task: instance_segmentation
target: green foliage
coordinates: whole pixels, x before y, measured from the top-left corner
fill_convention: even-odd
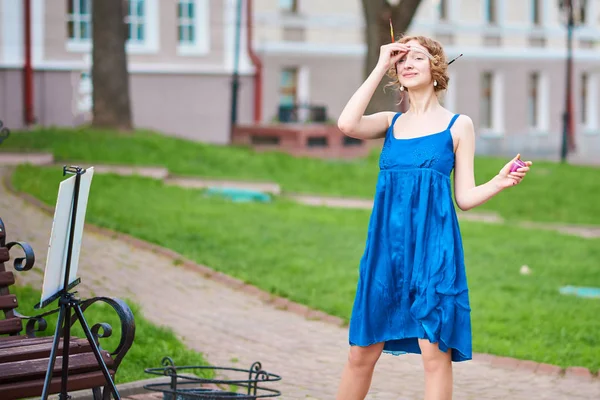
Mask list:
[[[206,197],[202,191],[167,186],[153,179],[97,175],[93,181],[87,216],[88,222],[120,231],[174,250],[198,262],[262,288],[270,292],[347,319],[350,315],[358,271],[358,263],[364,247],[369,216],[368,211],[303,206],[278,198],[271,203],[235,203],[213,197]],[[600,287],[600,272],[597,267],[600,256],[600,240],[583,239],[540,230],[518,228],[510,225],[461,222],[471,298],[474,344],[474,351],[508,356],[567,366],[584,366],[596,371],[600,366],[600,318],[600,301],[560,295],[559,288],[564,285]],[[16,186],[50,204],[55,204],[58,181],[63,179],[59,169],[22,166],[17,169],[13,181]],[[533,275],[520,275],[521,265],[529,265]]]
[[[271,181],[280,184],[285,192],[304,193],[369,198],[373,196],[378,169],[378,149],[374,149],[368,158],[353,160],[324,160],[295,157],[277,152],[257,153],[245,147],[210,145],[162,135],[153,132],[139,130],[132,134],[88,129],[43,128],[29,132],[13,132],[10,139],[4,142],[0,151],[51,151],[58,161],[80,162],[89,165],[104,163],[166,166],[172,174],[254,181]],[[600,203],[597,199],[600,192],[599,168],[568,165],[534,160],[534,167],[520,186],[506,190],[476,210],[496,212],[506,219],[524,219],[534,221],[586,224],[600,224]],[[508,160],[488,157],[476,157],[475,170],[478,185],[493,177]],[[529,159],[528,154],[523,154],[523,159]]]

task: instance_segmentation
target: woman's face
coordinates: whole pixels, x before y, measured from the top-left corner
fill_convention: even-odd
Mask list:
[[[431,74],[430,60],[433,58],[425,47],[423,47],[417,40],[412,40],[406,43],[411,49],[406,56],[402,57],[395,67],[401,84],[408,89],[431,84],[432,79]]]

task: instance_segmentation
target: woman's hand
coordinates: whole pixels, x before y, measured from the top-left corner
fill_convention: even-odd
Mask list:
[[[494,179],[495,183],[499,188],[504,189],[516,185],[521,182],[526,175],[529,170],[532,163],[531,161],[526,161],[524,162],[526,166],[518,168],[515,172],[510,172],[511,167],[514,162],[518,159],[520,159],[520,154],[519,154],[509,162],[501,169],[499,173]]]
[[[398,43],[392,43],[381,46],[380,53],[378,61],[376,68],[386,72],[392,67],[404,56],[410,51],[410,47],[404,44]]]

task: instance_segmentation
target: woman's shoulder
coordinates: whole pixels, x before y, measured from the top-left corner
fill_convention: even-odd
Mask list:
[[[473,126],[473,122],[471,118],[468,115],[464,114],[455,114],[459,116],[457,117],[455,125],[459,126],[463,126],[467,127],[469,126]]]
[[[455,114],[458,115],[454,124],[451,130],[454,135],[459,138],[470,138],[474,137],[474,125],[472,119],[468,115],[462,114]]]

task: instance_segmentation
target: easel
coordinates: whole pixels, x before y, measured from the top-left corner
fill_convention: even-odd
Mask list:
[[[63,343],[61,388],[59,399],[66,400],[70,398],[67,391],[71,329],[71,320],[73,310],[85,333],[86,337],[101,368],[107,383],[110,387],[115,399],[120,400],[120,396],[112,379],[91,332],[81,308],[81,300],[75,297],[74,293],[68,291],[81,282],[78,278],[69,283],[74,246],[75,234],[77,219],[77,210],[81,180],[81,176],[86,173],[85,169],[78,167],[65,167],[63,169],[63,176],[67,174],[75,174],[75,179],[71,206],[68,242],[66,250],[66,261],[62,287],[53,295],[33,307],[37,309],[45,307],[58,299],[59,309],[58,319],[43,388],[41,399],[47,400],[59,345],[61,330],[63,334]],[[84,214],[79,218],[86,218]],[[47,314],[55,313],[54,310]]]

